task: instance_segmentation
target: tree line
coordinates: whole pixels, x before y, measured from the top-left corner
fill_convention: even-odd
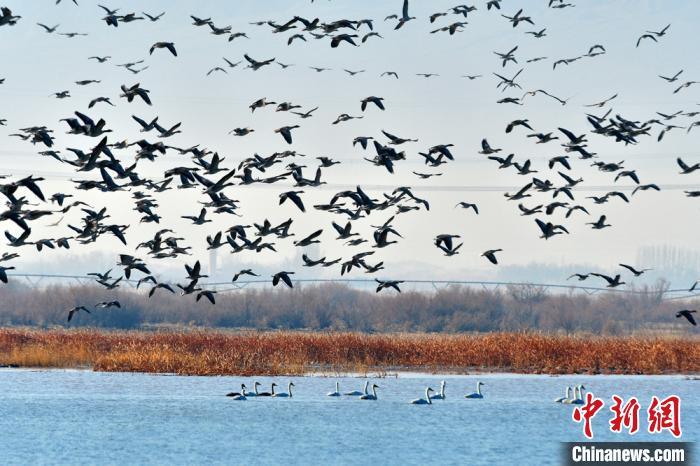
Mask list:
[[[111,329],[140,329],[156,326],[176,325],[227,328],[334,330],[371,332],[441,332],[538,331],[568,333],[585,332],[606,335],[624,335],[642,331],[689,332],[693,330],[685,321],[677,320],[674,314],[678,309],[698,307],[699,300],[684,302],[663,300],[666,283],[660,281],[656,286],[642,288],[636,293],[602,292],[591,296],[581,292],[554,292],[533,285],[504,287],[493,289],[454,285],[428,292],[404,289],[402,293],[384,292],[379,294],[342,284],[331,283],[297,286],[293,289],[250,288],[218,293],[216,306],[159,290],[150,300],[145,292],[124,288],[108,291],[93,285],[29,287],[16,284],[0,288],[0,326],[71,327],[91,327]],[[82,304],[92,310],[91,314],[80,313],[67,323],[67,310]],[[119,300],[122,309],[94,309],[96,302]]]

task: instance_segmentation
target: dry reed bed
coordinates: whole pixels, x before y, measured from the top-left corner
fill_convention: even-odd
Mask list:
[[[250,332],[231,333],[195,331],[181,332],[118,332],[0,329],[0,364],[17,364],[23,367],[89,367],[99,371],[170,373],[194,375],[289,375],[323,371],[356,372],[395,370],[462,372],[475,369],[527,373],[617,373],[633,374],[700,373],[700,342],[696,339],[661,339],[657,338],[560,336],[531,333],[497,333],[477,335],[386,334],[287,332]]]

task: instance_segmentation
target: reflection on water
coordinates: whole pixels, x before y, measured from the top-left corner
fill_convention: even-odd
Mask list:
[[[552,402],[563,395],[565,386],[583,384],[594,394],[605,399],[606,406],[593,423],[595,440],[674,440],[669,433],[653,436],[641,431],[646,429],[645,410],[651,396],[681,395],[682,401],[682,424],[685,440],[694,440],[700,429],[699,383],[681,376],[531,376],[496,374],[473,376],[444,376],[402,374],[397,378],[374,378],[369,381],[378,385],[378,401],[362,401],[354,397],[326,397],[339,381],[341,393],[363,389],[365,378],[296,377],[290,378],[189,377],[80,371],[43,371],[0,369],[0,429],[3,445],[0,455],[3,464],[69,463],[74,464],[202,464],[282,464],[544,464],[559,464],[559,441],[582,441],[581,426],[571,421],[571,406]],[[640,432],[633,437],[608,432],[610,396],[636,396],[642,404]],[[238,402],[224,396],[229,391],[239,391],[241,382],[252,388],[254,379],[262,383],[260,390],[268,391],[273,380],[285,391],[290,380],[295,384],[292,399],[253,398]],[[446,380],[446,400],[423,406],[409,405],[411,399],[424,397],[427,385],[439,392],[441,380]],[[476,381],[481,380],[484,399],[463,399],[464,395],[476,391]]]

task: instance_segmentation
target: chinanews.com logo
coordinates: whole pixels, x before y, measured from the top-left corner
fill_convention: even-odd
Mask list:
[[[641,464],[688,465],[693,464],[691,457],[692,443],[676,442],[590,442],[594,437],[592,420],[598,415],[604,413],[606,401],[589,392],[572,412],[571,416],[573,421],[581,425],[583,435],[589,441],[565,443],[563,449],[565,464],[607,465],[630,464]],[[634,396],[626,400],[618,395],[612,395],[608,411],[611,413],[608,424],[609,431],[615,434],[625,434],[633,436],[643,428],[650,434],[659,434],[667,432],[677,439],[682,438],[681,409],[681,398],[674,394],[662,399],[653,395],[644,408],[641,402]]]
[[[569,465],[601,466],[606,465],[637,465],[641,464],[668,465],[691,465],[695,464],[691,459],[692,443],[680,442],[587,442],[583,443],[563,443],[563,459],[562,464]]]

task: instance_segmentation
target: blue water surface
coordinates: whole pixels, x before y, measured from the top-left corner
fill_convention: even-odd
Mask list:
[[[0,463],[5,465],[44,464],[285,464],[560,464],[560,441],[583,441],[582,426],[571,421],[572,406],[553,403],[567,385],[583,384],[607,404],[593,422],[595,441],[626,441],[635,440],[674,441],[669,433],[651,435],[646,432],[646,411],[651,395],[662,397],[677,393],[682,399],[681,418],[684,441],[695,441],[700,431],[700,382],[681,376],[564,376],[489,374],[474,376],[440,376],[404,373],[396,377],[370,378],[370,382],[379,385],[377,401],[362,401],[354,397],[327,398],[339,380],[341,392],[363,389],[365,377],[283,377],[279,378],[197,377],[63,370],[0,369]],[[640,432],[634,436],[609,432],[611,395],[635,396],[641,401]],[[266,391],[274,380],[285,392],[289,381],[295,382],[292,399],[251,398],[238,402],[224,396],[228,391],[239,389],[241,382],[252,388],[253,380],[260,381]],[[409,400],[423,396],[426,385],[438,390],[442,379],[447,381],[446,399],[429,406],[410,405]],[[462,396],[475,391],[476,380],[484,381],[484,399],[470,401]]]

